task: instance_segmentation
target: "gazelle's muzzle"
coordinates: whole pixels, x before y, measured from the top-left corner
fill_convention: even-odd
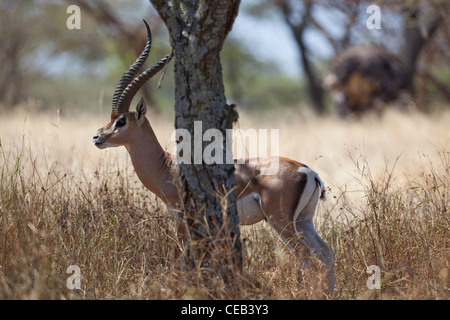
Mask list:
[[[96,135],[93,136],[93,142],[98,148],[102,149],[104,148],[103,144],[106,142],[104,132],[104,128],[99,128],[96,134]]]

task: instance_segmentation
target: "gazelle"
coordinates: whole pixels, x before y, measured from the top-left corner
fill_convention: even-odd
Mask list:
[[[333,295],[335,288],[334,253],[316,232],[313,222],[313,218],[319,197],[324,198],[324,186],[318,174],[302,163],[283,157],[278,157],[278,172],[272,176],[262,174],[266,166],[270,166],[270,161],[259,161],[255,163],[247,159],[243,164],[235,163],[236,193],[239,198],[237,204],[240,225],[249,225],[266,220],[298,257],[302,257],[306,267],[310,265],[310,256],[313,252],[326,265],[329,291]],[[129,111],[131,101],[141,86],[164,67],[172,57],[172,53],[136,77],[137,72],[148,56],[151,45],[151,32],[146,22],[148,40],[142,53],[121,78],[114,94],[112,106],[111,121],[97,132],[93,139],[96,146],[101,149],[112,147],[124,146],[129,154],[136,173],[143,185],[158,196],[167,206],[169,211],[176,215],[175,209],[180,201],[177,185],[178,177],[176,161],[169,153],[164,151],[158,141],[146,116],[146,106],[142,98],[138,103],[135,111]],[[183,224],[179,223],[179,232],[182,233]]]

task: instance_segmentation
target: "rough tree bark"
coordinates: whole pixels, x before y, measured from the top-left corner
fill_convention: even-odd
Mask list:
[[[240,0],[211,0],[207,1],[197,0],[150,0],[167,26],[175,54],[175,108],[176,116],[175,125],[176,129],[187,129],[194,141],[194,121],[201,121],[202,134],[209,129],[219,129],[224,138],[222,142],[224,164],[205,164],[202,156],[202,164],[194,164],[194,148],[191,153],[191,164],[181,164],[179,168],[183,205],[182,212],[188,227],[188,236],[185,253],[186,267],[191,270],[199,269],[203,272],[223,275],[229,272],[228,266],[233,263],[241,264],[241,247],[236,206],[236,196],[234,190],[234,164],[225,164],[226,138],[226,129],[231,129],[237,118],[237,114],[233,106],[227,105],[224,91],[220,53],[224,40],[231,29],[238,12]],[[231,257],[223,252],[224,247],[231,249]],[[202,151],[210,142],[203,142]]]

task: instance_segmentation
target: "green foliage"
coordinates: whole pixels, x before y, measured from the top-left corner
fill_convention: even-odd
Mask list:
[[[26,6],[22,1],[5,3],[0,9],[3,24],[8,32],[3,32],[0,36],[1,43],[6,43],[5,51],[16,36],[19,40],[20,47],[16,57],[17,65],[3,51],[2,60],[11,68],[1,68],[0,73],[0,80],[7,81],[12,95],[18,89],[14,103],[30,100],[37,101],[42,108],[55,108],[97,111],[100,108],[108,108],[116,83],[126,69],[136,59],[136,48],[140,48],[138,41],[145,43],[145,39],[136,36],[134,48],[112,32],[111,25],[96,20],[96,16],[85,10],[81,10],[81,30],[69,30],[66,26],[66,19],[70,16],[66,12],[69,2],[37,1],[28,2]],[[227,39],[222,52],[222,61],[227,99],[246,109],[265,109],[287,105],[296,105],[302,97],[298,79],[291,79],[281,74],[274,63],[259,60],[255,55],[248,52],[237,39]],[[143,93],[151,107],[166,112],[172,112],[174,101],[173,63],[171,63],[160,89],[157,89],[160,74],[145,85]],[[145,67],[149,66],[169,52],[167,34],[158,29],[154,29],[152,51]],[[127,7],[128,1],[115,1],[108,9],[122,19],[121,15],[130,15]],[[140,18],[126,30],[139,30]],[[126,25],[130,23],[128,18]]]
[[[277,66],[272,62],[262,61],[244,49],[241,43],[234,39],[228,39],[223,48],[221,58],[223,66],[224,82],[227,98],[236,103],[242,108],[259,110],[283,106],[288,106],[297,105],[301,100],[301,82],[297,79],[293,79],[281,73]]]

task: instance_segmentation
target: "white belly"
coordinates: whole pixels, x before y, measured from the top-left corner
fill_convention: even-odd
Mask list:
[[[252,193],[247,196],[237,201],[237,209],[239,220],[240,225],[249,225],[257,223],[265,218],[265,216],[261,207],[261,197],[256,193]]]
[[[261,207],[261,197],[256,193],[252,193],[247,196],[237,201],[237,211],[239,219],[239,225],[251,225],[261,221],[265,218],[264,214]],[[167,205],[168,212],[174,216],[179,223],[179,216],[178,211],[174,209]]]

